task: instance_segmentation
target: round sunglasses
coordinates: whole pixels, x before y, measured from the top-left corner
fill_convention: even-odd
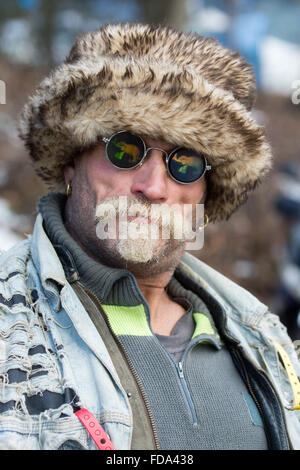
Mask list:
[[[141,166],[149,150],[157,149],[164,153],[166,158],[165,161],[168,173],[172,179],[182,184],[190,184],[202,178],[207,170],[212,168],[208,165],[204,155],[183,147],[177,147],[169,153],[160,148],[154,147],[147,148],[143,139],[139,136],[126,131],[120,131],[107,138],[102,139],[106,144],[106,155],[109,161],[117,168],[125,170],[132,169]]]

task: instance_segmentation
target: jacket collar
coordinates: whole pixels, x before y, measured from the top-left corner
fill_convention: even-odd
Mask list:
[[[62,286],[66,285],[67,281],[63,267],[54,248],[47,235],[43,227],[43,219],[41,214],[38,214],[34,227],[32,238],[31,250],[33,261],[40,275],[41,281],[46,290],[49,286],[49,280],[53,280]]]
[[[260,320],[261,316],[265,314],[269,308],[248,291],[206,264],[189,253],[185,252],[181,260],[176,269],[183,272],[201,286],[219,302],[227,314],[234,315],[237,319],[254,324]]]

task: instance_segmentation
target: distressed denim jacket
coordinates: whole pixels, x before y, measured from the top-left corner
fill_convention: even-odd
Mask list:
[[[117,449],[130,449],[132,434],[132,414],[129,399],[118,377],[110,356],[99,333],[66,277],[60,261],[43,228],[42,216],[38,215],[32,236],[16,245],[0,256],[0,449],[96,449],[95,443],[73,412],[86,407],[99,421]],[[273,448],[284,449],[300,449],[300,411],[293,410],[294,395],[290,377],[279,358],[277,344],[281,345],[287,353],[295,375],[300,375],[300,366],[292,343],[278,317],[268,311],[267,307],[247,291],[186,252],[178,266],[203,293],[214,299],[221,315],[219,319],[219,327],[231,350],[232,356],[242,376],[254,393],[265,417],[269,434],[273,436]]]

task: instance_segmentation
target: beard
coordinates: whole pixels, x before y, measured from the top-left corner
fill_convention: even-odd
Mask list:
[[[123,199],[120,204],[122,196],[109,197],[96,206],[94,219],[97,237],[101,246],[101,255],[105,260],[106,264],[120,268],[128,269],[140,277],[149,277],[149,275],[160,274],[168,270],[174,270],[183,254],[188,233],[184,233],[184,222],[180,208],[172,210],[166,205],[154,205],[140,197],[131,197],[128,201],[125,195],[126,206]]]

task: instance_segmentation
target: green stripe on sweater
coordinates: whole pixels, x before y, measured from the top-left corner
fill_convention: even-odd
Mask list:
[[[125,335],[134,336],[153,336],[148,324],[143,304],[136,306],[132,306],[102,305],[110,323],[112,329],[117,336]],[[196,325],[194,333],[191,339],[193,339],[197,336],[202,334],[209,335],[214,335],[216,334],[209,319],[204,313],[193,313]]]
[[[211,324],[210,320],[205,314],[196,312],[198,313],[193,313],[196,325],[194,333],[192,337],[193,340],[196,336],[203,334],[211,335],[215,335],[215,332]]]
[[[126,307],[128,306],[106,305],[101,305],[106,313],[112,329],[117,336],[125,335],[136,336],[152,336],[152,333],[149,327],[147,320],[146,315],[143,304],[139,304],[141,305]]]

